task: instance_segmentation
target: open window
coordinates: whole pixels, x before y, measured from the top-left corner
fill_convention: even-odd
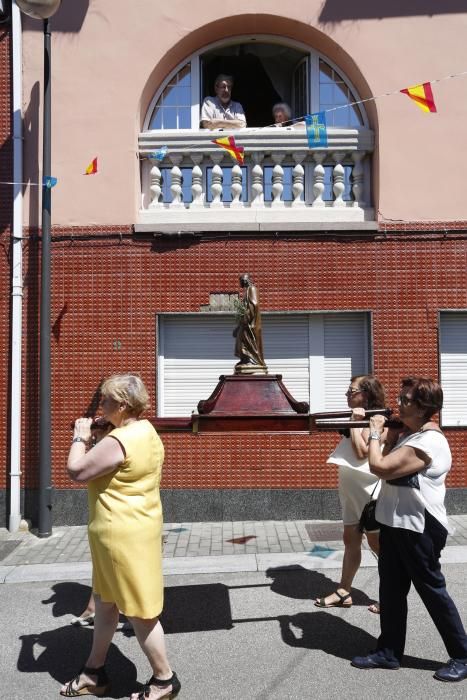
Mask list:
[[[326,58],[299,45],[251,37],[247,40],[218,45],[196,53],[172,73],[156,93],[148,111],[145,129],[198,129],[202,101],[206,96],[213,95],[215,78],[220,72],[234,76],[233,99],[241,103],[244,109],[249,127],[264,127],[272,124],[272,106],[278,102],[286,102],[291,106],[293,117],[297,118],[311,112],[328,110],[327,121],[330,126],[355,127],[368,123],[361,105],[347,106],[358,99],[358,95],[344,74]]]

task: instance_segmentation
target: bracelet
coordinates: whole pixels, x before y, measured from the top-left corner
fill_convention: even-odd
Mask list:
[[[72,444],[75,443],[81,442],[86,443],[86,440],[79,436],[72,438]]]
[[[381,434],[376,431],[371,431],[369,435],[369,440],[381,440]]]

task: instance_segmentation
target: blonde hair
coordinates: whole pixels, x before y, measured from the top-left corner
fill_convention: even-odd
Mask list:
[[[115,374],[104,381],[101,387],[101,395],[108,397],[120,403],[125,403],[127,406],[127,412],[132,415],[138,416],[146,410],[149,406],[149,396],[146,388],[142,380],[139,375],[127,373],[128,374]]]

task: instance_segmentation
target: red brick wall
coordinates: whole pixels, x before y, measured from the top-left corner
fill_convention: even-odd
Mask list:
[[[10,240],[12,213],[12,185],[2,183],[12,182],[12,146],[11,131],[12,127],[11,114],[10,35],[10,24],[0,24],[0,284],[1,288],[0,301],[0,321],[1,325],[0,336],[0,383],[3,409],[0,413],[0,486],[6,482],[6,474],[7,454],[9,445],[8,428],[8,414],[7,407],[9,402],[8,389],[8,383],[10,335],[9,315],[10,303]]]
[[[69,421],[86,410],[101,379],[114,371],[139,370],[155,398],[156,344],[156,316],[157,312],[197,311],[212,291],[236,290],[239,272],[251,272],[260,290],[263,310],[342,310],[371,309],[373,314],[374,369],[388,389],[390,403],[394,406],[400,377],[409,373],[438,376],[437,335],[437,311],[441,308],[467,308],[467,238],[462,231],[447,238],[436,233],[372,235],[363,233],[360,237],[324,236],[245,238],[216,236],[136,240],[125,227],[101,229],[54,230],[55,241],[53,245],[53,426],[54,483],[57,488],[71,488],[64,468],[70,437]],[[324,463],[338,437],[334,434],[217,436],[165,433],[166,459],[162,486],[169,488],[322,488],[336,486],[336,473]],[[26,291],[24,311],[26,324],[24,372],[25,468],[24,486],[36,486],[37,442],[37,267],[38,243],[31,239],[25,251]],[[449,478],[449,486],[467,486],[466,430],[449,430],[448,434],[454,457],[454,468]],[[97,236],[80,241],[81,233]]]

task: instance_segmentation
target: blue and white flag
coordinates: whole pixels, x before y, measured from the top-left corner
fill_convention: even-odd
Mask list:
[[[324,148],[328,146],[327,134],[326,119],[325,112],[323,111],[304,116],[305,117],[306,129],[309,148]]]
[[[168,151],[168,147],[165,145],[163,146],[157,150],[149,154],[149,158],[153,160],[162,161],[163,161]]]
[[[49,189],[53,188],[57,183],[58,182],[57,178],[50,176],[44,176],[43,179],[43,186],[44,186]]]

